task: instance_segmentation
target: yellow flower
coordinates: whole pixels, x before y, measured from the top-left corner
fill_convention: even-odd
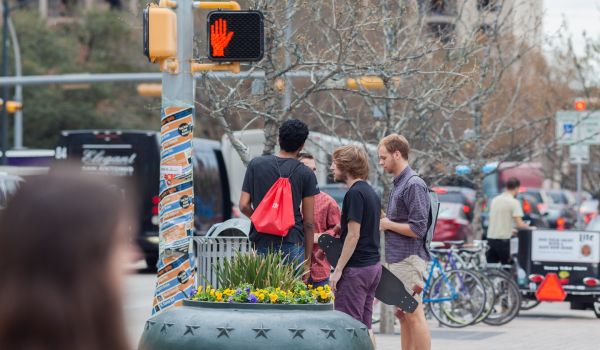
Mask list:
[[[313,285],[311,284],[309,284],[308,287],[309,289],[313,289]]]
[[[260,302],[261,300],[261,303],[264,299],[265,295],[262,293],[258,294],[257,296]]]
[[[330,285],[326,285],[325,287],[325,291],[327,292],[331,292],[331,290]]]
[[[271,303],[275,303],[278,299],[278,298],[277,294],[272,293],[270,294],[269,295],[269,296]]]
[[[304,291],[300,291],[300,295],[303,296],[307,295],[306,294],[306,292]]]
[[[328,297],[329,296],[328,293],[327,293],[323,291],[321,291],[319,296],[321,296],[319,297],[323,300],[326,300]]]
[[[319,292],[323,291],[323,287],[321,286],[320,285],[317,289],[317,292]]]
[[[215,295],[215,289],[211,289],[210,294],[211,297],[214,297]]]

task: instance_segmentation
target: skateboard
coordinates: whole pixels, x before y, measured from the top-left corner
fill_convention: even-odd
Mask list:
[[[410,313],[414,312],[418,305],[418,303],[412,295],[407,290],[402,282],[390,271],[386,267],[382,266],[382,273],[380,281],[376,291],[375,297],[382,302],[389,305],[393,305],[399,307],[402,311]],[[342,251],[343,245],[340,239],[324,234],[319,237],[318,243],[321,249],[325,252],[328,261],[334,268],[337,264]]]

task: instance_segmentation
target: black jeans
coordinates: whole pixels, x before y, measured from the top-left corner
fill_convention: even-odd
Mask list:
[[[510,239],[488,239],[489,250],[487,251],[486,258],[488,263],[492,263],[511,264],[512,259],[510,253]]]

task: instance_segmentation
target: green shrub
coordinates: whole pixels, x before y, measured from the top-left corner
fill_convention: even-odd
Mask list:
[[[233,258],[225,259],[223,265],[216,267],[218,282],[220,286],[237,286],[249,284],[258,289],[270,287],[286,290],[293,289],[296,282],[301,280],[303,271],[302,267],[303,263],[296,266],[286,261],[286,257],[280,252],[275,252],[264,255],[259,255],[255,252],[250,253],[237,253]]]

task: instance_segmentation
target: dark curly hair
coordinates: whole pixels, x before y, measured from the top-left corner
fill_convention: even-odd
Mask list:
[[[297,119],[291,119],[284,122],[279,129],[279,144],[281,149],[287,152],[295,152],[299,150],[303,145],[308,137],[309,131],[307,125],[303,122]]]

